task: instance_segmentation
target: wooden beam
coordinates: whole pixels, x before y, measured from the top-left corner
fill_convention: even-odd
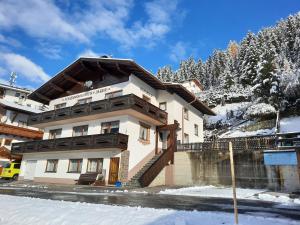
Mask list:
[[[80,63],[83,68],[89,71],[94,72],[96,72],[90,68],[89,67],[85,65],[85,61],[82,61],[81,59]]]
[[[63,75],[66,80],[70,81],[79,85],[84,86],[83,82],[81,82],[77,80],[69,75],[68,76],[65,72]]]
[[[34,93],[40,98],[48,102],[52,101],[51,100],[51,99],[37,92]]]
[[[129,74],[121,69],[119,63],[116,63],[116,65],[118,72],[119,72],[124,75],[127,76],[129,76]]]
[[[65,92],[66,91],[62,88],[51,82],[49,83],[51,87],[52,87],[56,90],[61,92]]]
[[[43,136],[43,132],[41,131],[33,130],[28,128],[20,127],[15,126],[6,124],[0,123],[0,133],[10,135],[22,137],[27,138],[41,140]]]
[[[102,67],[99,61],[97,61],[97,67],[105,74],[110,74],[107,69],[103,68],[103,65]]]

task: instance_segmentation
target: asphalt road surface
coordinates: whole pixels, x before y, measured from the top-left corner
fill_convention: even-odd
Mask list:
[[[0,189],[0,194],[31,197],[45,199],[60,200],[76,202],[83,202],[101,204],[125,206],[137,206],[153,208],[165,208],[179,210],[217,211],[224,212],[233,212],[233,204],[231,199],[222,198],[200,197],[184,196],[170,195],[154,194],[125,192],[70,192],[47,190],[40,190],[23,187],[23,188],[17,187],[19,188],[6,187],[2,186]],[[262,215],[266,214],[270,217],[281,218],[287,218],[300,221],[300,205],[285,205],[277,203],[258,200],[238,200],[238,209],[240,214],[258,214]]]

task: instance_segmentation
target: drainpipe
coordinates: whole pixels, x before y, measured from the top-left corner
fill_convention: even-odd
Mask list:
[[[186,107],[183,107],[182,110],[182,142],[184,145],[184,108]],[[197,98],[194,94],[194,99],[190,102],[185,105],[188,106],[195,102],[197,99]]]

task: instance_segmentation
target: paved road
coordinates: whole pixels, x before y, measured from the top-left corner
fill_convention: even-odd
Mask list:
[[[138,206],[154,208],[166,208],[180,210],[216,211],[229,212],[233,211],[231,199],[221,198],[194,197],[188,196],[165,195],[157,194],[126,193],[112,192],[114,193],[106,192],[68,192],[23,188],[0,187],[0,194],[4,194],[18,196],[25,196],[46,199],[70,201],[77,202],[84,202],[102,204],[126,206]],[[271,202],[247,200],[238,200],[239,213],[245,214],[268,214],[269,217],[275,217],[288,218],[300,221],[300,206],[295,205],[291,206],[287,206],[280,204]]]
[[[0,178],[0,184],[7,183],[9,183],[13,181],[14,180],[8,180]]]

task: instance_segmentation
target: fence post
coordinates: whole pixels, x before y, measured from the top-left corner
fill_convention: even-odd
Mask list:
[[[232,142],[230,140],[229,145],[230,158],[231,172],[232,181],[233,195],[234,208],[235,224],[238,224],[238,211],[237,206],[236,189],[235,174],[234,163],[233,150],[232,146]]]

